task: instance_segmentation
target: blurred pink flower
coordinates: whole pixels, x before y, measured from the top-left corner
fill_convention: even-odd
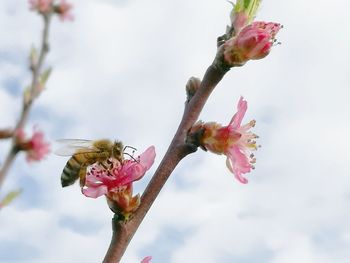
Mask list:
[[[26,151],[26,159],[28,162],[35,161],[39,161],[43,159],[50,151],[49,144],[44,139],[44,134],[40,131],[34,129],[33,133],[32,138],[28,139],[25,139],[25,135],[24,130],[20,129],[16,131],[16,136],[17,144],[20,150]]]
[[[45,14],[50,12],[52,5],[52,1],[54,0],[29,0],[30,8],[32,10],[36,10],[41,13]]]
[[[59,4],[55,6],[55,12],[59,15],[61,20],[64,21],[64,20],[68,20],[72,21],[74,18],[74,17],[71,12],[71,10],[73,7],[73,5],[69,3],[68,3],[64,0],[60,0],[60,2]]]
[[[50,152],[49,145],[44,139],[44,134],[40,131],[34,131],[32,138],[29,140],[30,150],[27,151],[27,155],[26,159],[29,161],[39,161],[42,159]]]
[[[148,256],[144,258],[141,262],[142,263],[149,263],[152,259],[152,257],[150,256]]]
[[[279,23],[265,22],[254,22],[244,27],[234,36],[225,42],[224,47],[224,57],[227,63],[233,66],[241,66],[249,60],[255,60],[263,58],[268,55],[275,40],[275,36],[281,28],[281,26]]]
[[[241,96],[237,108],[237,112],[233,117],[228,125],[226,126],[213,122],[207,123],[199,122],[193,126],[193,130],[203,129],[203,134],[200,143],[205,149],[217,154],[225,154],[227,157],[226,164],[229,169],[241,183],[248,183],[247,179],[241,175],[250,172],[252,168],[254,168],[255,159],[251,151],[257,149],[256,141],[255,140],[258,136],[248,130],[256,125],[254,119],[241,127],[241,123],[247,109],[247,103]]]

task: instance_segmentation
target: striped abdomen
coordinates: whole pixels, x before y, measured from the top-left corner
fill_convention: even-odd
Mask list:
[[[72,184],[80,177],[80,173],[86,173],[86,171],[85,171],[87,167],[90,163],[91,158],[89,158],[92,153],[87,154],[87,153],[83,154],[76,154],[71,157],[67,162],[62,172],[61,177],[61,181],[62,187],[68,186]]]

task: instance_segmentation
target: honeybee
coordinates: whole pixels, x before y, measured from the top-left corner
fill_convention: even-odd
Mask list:
[[[124,158],[123,159],[124,147],[121,141],[112,141],[106,139],[98,140],[92,141],[94,140],[66,139],[58,140],[59,143],[67,144],[65,146],[59,149],[55,152],[57,155],[64,156],[72,156],[67,162],[62,172],[61,177],[61,183],[62,187],[65,187],[71,185],[80,177],[80,184],[84,186],[85,180],[87,167],[97,162],[101,163],[112,157],[122,162]]]

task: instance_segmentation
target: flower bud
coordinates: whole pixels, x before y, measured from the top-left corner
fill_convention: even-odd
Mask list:
[[[52,6],[53,0],[29,0],[30,8],[31,10],[35,10],[42,14],[47,14],[51,12],[52,10]]]
[[[26,87],[23,92],[23,104],[26,105],[30,104],[30,102],[31,102],[33,98],[32,97],[32,89],[30,87]]]
[[[186,85],[187,101],[190,101],[192,97],[193,97],[200,86],[201,82],[201,80],[200,79],[195,77],[191,77],[188,81]]]
[[[19,151],[25,151],[26,153],[26,158],[28,162],[35,161],[39,161],[41,160],[50,152],[49,145],[44,139],[44,134],[40,131],[34,130],[32,137],[29,139],[25,138],[25,134],[23,130],[21,129],[20,129],[15,132],[15,137],[17,149]]]
[[[38,61],[38,55],[37,51],[35,47],[32,47],[30,53],[29,57],[30,63],[30,67],[32,71],[37,65]]]
[[[144,258],[141,262],[142,263],[150,263],[152,259],[152,256],[148,256]]]
[[[277,23],[268,22],[270,23],[262,22],[253,22],[253,23],[245,27],[239,32],[237,36],[233,37],[227,41],[224,45],[224,58],[227,63],[231,66],[241,66],[245,64],[248,60],[255,60],[263,58],[268,55],[275,40],[275,36],[282,26]]]
[[[261,0],[237,0],[235,5],[232,2],[233,8],[230,15],[231,22],[235,32],[239,32],[242,28],[253,21],[256,15],[258,8],[260,4]]]
[[[72,4],[69,3],[64,0],[60,0],[60,2],[59,4],[54,6],[54,12],[59,15],[59,16],[62,21],[67,20],[71,20],[71,22],[74,18],[72,14],[71,15]]]

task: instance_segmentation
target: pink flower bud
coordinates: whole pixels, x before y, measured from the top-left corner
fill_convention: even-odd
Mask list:
[[[268,22],[270,23],[262,22],[253,22],[253,23],[244,27],[238,34],[227,41],[224,45],[224,56],[225,60],[229,65],[234,66],[241,66],[249,60],[254,60],[263,58],[268,55],[275,40],[275,36],[282,26],[277,23]]]
[[[44,140],[44,135],[42,132],[38,131],[34,131],[34,133],[32,137],[29,141],[30,149],[27,153],[27,160],[30,161],[37,161],[41,160],[50,152],[49,148],[49,144]]]
[[[32,10],[36,10],[40,13],[45,14],[49,13],[51,11],[52,3],[53,0],[29,0],[30,9]]]
[[[231,18],[232,22],[232,25],[236,33],[237,32],[238,32],[245,26],[249,23],[249,18],[246,12],[241,11],[241,12],[235,14],[234,18]]]
[[[148,256],[144,258],[141,262],[142,263],[148,263],[152,260],[152,256]]]
[[[57,13],[62,21],[67,20],[68,20],[72,21],[74,18],[72,14],[71,15],[72,4],[68,3],[64,0],[60,0],[60,2],[59,4],[55,6],[55,13]]]
[[[41,160],[50,152],[49,145],[44,139],[44,134],[40,131],[34,130],[34,132],[31,139],[25,139],[25,135],[24,131],[21,129],[16,131],[16,140],[17,146],[19,150],[26,151],[26,158],[28,162],[35,161],[39,161]]]

